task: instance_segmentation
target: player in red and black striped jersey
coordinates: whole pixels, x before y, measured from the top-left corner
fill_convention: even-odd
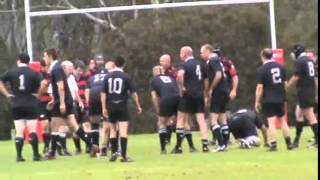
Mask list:
[[[40,102],[39,109],[39,119],[41,120],[44,144],[43,154],[44,153],[48,153],[49,149],[50,139],[50,134],[49,121],[51,120],[51,116],[50,111],[48,108],[49,107],[52,100],[52,98],[48,92],[48,90],[50,83],[50,77],[48,73],[48,67],[43,59],[40,62],[41,68],[41,72],[42,78],[39,93],[39,98]]]

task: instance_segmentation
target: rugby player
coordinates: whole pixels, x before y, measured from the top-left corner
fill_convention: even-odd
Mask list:
[[[314,146],[318,148],[318,125],[317,118],[314,112],[314,106],[316,103],[316,89],[315,76],[316,74],[314,62],[306,55],[305,48],[301,45],[294,45],[291,55],[293,60],[295,60],[295,72],[293,76],[288,83],[288,88],[296,84],[297,94],[298,94],[299,106],[301,110],[303,116],[308,120],[311,127],[313,131],[315,139]],[[298,134],[294,141],[294,147],[298,147],[299,143],[300,135]],[[296,129],[300,132],[300,127],[302,129],[303,124],[298,122],[296,126],[300,126]]]
[[[150,82],[151,91],[151,95],[154,106],[158,115],[158,131],[160,140],[161,154],[167,154],[166,147],[166,140],[168,136],[167,127],[168,121],[176,117],[180,97],[178,88],[175,79],[169,76],[164,74],[164,69],[160,66],[155,66],[153,69],[153,77]],[[160,104],[158,98],[160,96]]]
[[[122,157],[121,162],[132,162],[132,160],[127,157],[127,139],[129,115],[128,104],[128,93],[130,93],[135,104],[136,108],[138,114],[143,113],[140,105],[138,96],[129,75],[124,72],[123,69],[125,65],[125,60],[121,57],[117,57],[115,60],[115,67],[106,77],[104,81],[104,85],[103,90],[101,94],[101,98],[102,110],[104,116],[110,120],[111,124],[110,141],[111,145],[112,155],[109,161],[113,162],[117,160],[118,153],[118,140],[116,136],[117,123],[119,127],[121,150],[121,155]]]
[[[212,128],[212,132],[214,139],[217,139],[218,143],[217,149],[214,151],[219,152],[226,151],[230,135],[229,128],[227,122],[226,110],[229,99],[229,88],[228,90],[224,67],[216,53],[213,52],[213,47],[208,44],[202,46],[200,51],[202,58],[206,61],[207,65],[208,75],[210,85],[208,89],[206,94],[208,101],[210,104],[210,119]],[[219,119],[219,124],[218,122]]]
[[[57,54],[55,49],[47,49],[44,53],[44,59],[46,63],[50,68],[49,71],[51,78],[52,91],[54,99],[52,111],[52,124],[51,147],[51,151],[46,155],[46,159],[50,160],[51,159],[55,159],[55,153],[57,145],[57,141],[59,140],[59,128],[66,118],[68,123],[72,127],[72,131],[76,132],[77,136],[87,143],[85,136],[85,133],[81,127],[79,127],[75,118],[73,104],[73,100],[67,81],[67,77],[65,73],[57,59]]]
[[[235,112],[235,113],[231,114],[231,117],[228,122],[229,127],[231,132],[235,138],[235,139],[239,140],[240,144],[240,147],[245,149],[249,149],[252,147],[256,147],[260,146],[260,141],[259,136],[257,130],[257,128],[261,130],[263,136],[264,144],[266,145],[268,144],[267,137],[267,128],[263,123],[263,121],[259,118],[255,112],[249,109],[240,109]]]
[[[11,112],[14,119],[14,123],[16,131],[15,143],[17,156],[16,159],[17,162],[22,162],[26,160],[22,156],[22,151],[24,143],[24,132],[27,127],[30,133],[29,137],[27,137],[32,147],[33,153],[33,161],[40,161],[41,157],[38,151],[38,138],[36,132],[37,121],[38,115],[38,111],[39,102],[37,98],[40,85],[41,78],[39,74],[31,70],[28,66],[30,60],[29,55],[25,53],[21,53],[18,58],[17,65],[18,67],[13,69],[6,72],[0,76],[0,92],[7,97],[11,107]],[[12,95],[5,86],[6,83],[10,84]]]
[[[281,126],[287,147],[288,151],[292,149],[292,146],[289,132],[289,128],[286,120],[285,113],[286,90],[285,88],[286,82],[287,84],[286,73],[284,67],[273,60],[273,54],[271,49],[266,48],[261,51],[260,56],[261,60],[263,64],[258,70],[257,79],[256,93],[255,108],[257,112],[261,112],[261,109],[263,114],[267,119],[269,128],[270,136],[270,149],[267,151],[277,151],[277,131],[275,125],[275,121],[277,117],[280,120]]]
[[[187,119],[190,114],[196,114],[196,117],[200,130],[202,145],[202,152],[209,152],[208,145],[208,133],[207,126],[204,115],[204,95],[207,79],[206,81],[207,76],[205,71],[205,67],[200,61],[196,60],[193,56],[193,52],[192,48],[188,46],[185,46],[180,49],[180,58],[182,62],[181,66],[179,68],[177,76],[177,81],[180,95],[182,96],[179,103],[178,109],[176,130],[177,138],[177,142],[175,147],[171,153],[178,154],[182,154],[182,142],[185,132],[185,127]]]

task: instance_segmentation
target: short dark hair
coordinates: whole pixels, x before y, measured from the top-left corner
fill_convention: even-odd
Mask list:
[[[86,67],[85,63],[81,60],[76,60],[74,64],[75,65],[75,69],[79,68],[83,69],[87,68]]]
[[[261,56],[265,58],[266,59],[272,59],[273,55],[272,49],[268,48],[264,48],[261,52]]]
[[[30,58],[28,54],[26,53],[20,53],[18,57],[18,59],[19,59],[21,63],[29,64],[30,60]]]
[[[55,49],[53,48],[49,48],[51,49],[47,49],[44,51],[48,54],[47,55],[52,57],[54,61],[55,60],[57,59],[57,53]]]
[[[40,66],[42,67],[46,67],[46,63],[45,60],[41,59],[40,62]]]
[[[294,54],[297,59],[301,53],[305,52],[305,48],[301,45],[299,44],[297,44],[293,46],[293,50],[292,51]]]
[[[114,62],[116,67],[123,67],[125,63],[125,60],[122,56],[118,56],[116,57]]]

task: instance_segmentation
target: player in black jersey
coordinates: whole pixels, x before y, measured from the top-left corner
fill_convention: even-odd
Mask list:
[[[110,120],[111,124],[110,140],[112,152],[112,156],[109,161],[114,162],[117,158],[118,146],[118,140],[116,137],[116,130],[117,124],[119,127],[120,138],[121,150],[121,155],[122,157],[121,162],[132,162],[132,160],[127,157],[127,143],[128,123],[129,119],[128,100],[130,94],[136,106],[136,108],[139,115],[142,111],[139,101],[139,99],[130,77],[122,70],[125,64],[125,60],[121,57],[117,57],[115,60],[115,68],[105,77],[103,90],[101,94],[101,98],[102,110],[104,116]]]
[[[226,150],[228,143],[230,135],[229,128],[227,122],[227,115],[226,117],[227,106],[229,99],[229,90],[227,85],[227,81],[223,65],[216,53],[213,53],[213,47],[208,44],[201,46],[201,54],[202,58],[206,61],[208,74],[209,83],[210,85],[207,91],[207,95],[210,106],[210,117],[212,129],[212,133],[215,138],[218,142],[218,146],[215,152],[221,152]],[[219,119],[219,124],[218,122]]]
[[[285,118],[285,109],[286,93],[285,86],[287,82],[286,73],[284,67],[276,62],[272,58],[273,54],[271,49],[266,48],[261,51],[260,56],[263,64],[258,70],[257,80],[256,95],[255,107],[257,112],[261,110],[265,117],[267,118],[269,127],[270,135],[270,149],[267,151],[277,151],[277,147],[276,136],[277,133],[275,125],[275,119],[279,118],[284,137],[287,145],[287,149],[291,151],[292,146],[289,134],[289,128],[287,122]]]
[[[89,143],[85,137],[85,133],[81,127],[77,123],[74,113],[73,100],[67,81],[67,77],[62,67],[57,59],[57,54],[55,49],[47,49],[44,54],[44,59],[49,67],[49,71],[51,78],[51,82],[52,88],[53,98],[52,119],[51,125],[52,125],[51,147],[51,151],[46,155],[46,159],[50,160],[51,159],[55,159],[55,154],[57,146],[57,142],[59,141],[59,129],[61,124],[64,124],[64,120],[68,119],[67,121],[73,131],[76,132],[77,136],[87,143]]]
[[[295,72],[293,76],[288,83],[288,87],[296,85],[299,103],[300,108],[303,115],[309,122],[314,133],[315,141],[315,147],[319,146],[318,145],[318,126],[317,117],[315,116],[314,109],[316,93],[316,89],[315,76],[316,74],[314,62],[306,55],[304,47],[300,45],[295,45],[291,54],[293,59],[295,62]],[[294,141],[295,147],[298,147],[300,137],[297,135]],[[304,126],[301,122],[298,126]]]
[[[24,134],[26,127],[30,132],[30,136],[26,138],[28,138],[33,150],[33,160],[37,161],[41,160],[38,150],[38,140],[36,132],[37,121],[38,115],[38,108],[39,102],[37,98],[40,85],[41,78],[39,74],[31,70],[28,66],[30,60],[29,55],[25,53],[20,53],[17,63],[18,67],[13,69],[6,72],[0,76],[0,92],[5,95],[8,99],[10,103],[11,107],[11,112],[13,116],[16,133],[15,142],[16,150],[17,154],[16,161],[19,162],[25,161],[22,156],[22,152],[24,140]],[[5,86],[7,83],[11,88],[12,95]]]
[[[178,108],[177,123],[176,127],[177,139],[177,143],[175,147],[172,152],[178,154],[182,153],[182,148],[181,146],[184,135],[185,124],[190,114],[196,114],[196,118],[200,129],[201,139],[203,147],[202,148],[203,152],[209,152],[208,145],[208,131],[207,126],[204,115],[204,93],[206,84],[206,80],[207,76],[205,71],[205,67],[200,61],[196,60],[193,56],[193,51],[191,47],[187,46],[181,48],[180,53],[180,58],[182,62],[181,66],[179,68],[177,78],[178,85],[181,97]]]
[[[158,131],[160,140],[161,150],[161,154],[167,154],[166,148],[167,128],[168,121],[170,121],[176,117],[180,97],[178,88],[175,79],[168,75],[165,75],[162,66],[155,66],[153,69],[153,77],[150,82],[151,94],[153,103],[159,118],[158,119]],[[160,102],[158,101],[160,97]]]
[[[242,148],[248,148],[260,146],[260,141],[257,129],[258,128],[260,129],[262,133],[265,146],[268,144],[267,139],[267,128],[263,123],[261,119],[259,118],[255,112],[249,109],[239,109],[239,110],[232,114],[228,122],[229,128],[235,139],[239,140],[241,149]]]
[[[96,157],[96,153],[100,152],[99,151],[99,136],[100,122],[102,117],[102,110],[101,99],[100,95],[103,89],[104,84],[104,80],[107,74],[107,70],[106,70],[103,65],[102,67],[98,66],[96,72],[93,76],[89,78],[86,90],[86,95],[87,93],[89,108],[89,114],[91,125],[91,139],[92,147],[90,155],[92,157]]]

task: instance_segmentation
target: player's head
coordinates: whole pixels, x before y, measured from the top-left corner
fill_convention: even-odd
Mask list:
[[[70,61],[66,60],[62,62],[61,65],[64,71],[67,76],[71,75],[73,73],[74,69],[73,63]]]
[[[313,49],[307,49],[306,51],[306,55],[313,61],[315,62],[313,63],[317,63],[317,59],[318,61],[316,51]]]
[[[207,60],[212,56],[213,52],[214,49],[212,45],[208,44],[206,44],[202,46],[200,50],[200,52],[202,59],[206,61]]]
[[[105,69],[109,72],[113,69],[115,68],[115,64],[114,61],[110,60],[111,61],[107,61],[105,64]]]
[[[48,67],[45,61],[43,60],[44,59],[40,60],[40,72],[42,72],[47,73],[48,71]]]
[[[100,54],[96,54],[94,58],[97,68],[103,68],[105,63],[105,59],[103,55],[104,54],[98,53]]]
[[[119,68],[123,68],[125,65],[125,60],[122,56],[118,56],[116,57],[114,62],[116,67]]]
[[[28,54],[26,53],[20,53],[18,57],[18,64],[21,63],[25,64],[29,64],[30,60],[30,58]]]
[[[158,66],[154,66],[153,69],[153,76],[155,76],[163,74],[164,70],[162,66],[160,65],[156,65]]]
[[[57,60],[57,53],[55,49],[53,48],[49,49],[46,49],[44,53],[44,57],[43,58],[48,66],[50,66],[52,62],[52,61]]]
[[[294,44],[291,54],[292,59],[294,59],[294,60],[298,58],[301,54],[305,52],[305,48],[301,45],[300,44],[296,44],[295,46]]]
[[[84,75],[86,67],[83,61],[79,60],[76,60],[74,64],[75,71],[75,75],[78,77],[80,77]]]
[[[264,62],[272,59],[273,55],[272,49],[268,48],[265,48],[261,51],[260,56],[261,60]]]
[[[188,58],[192,56],[193,56],[193,51],[191,47],[189,46],[185,46],[181,48],[180,53],[180,58],[183,62],[184,61]]]
[[[159,60],[160,65],[165,69],[169,68],[171,65],[171,59],[170,55],[166,54],[165,54],[161,56]]]
[[[89,70],[95,70],[96,68],[96,63],[94,59],[91,59],[89,62]]]

